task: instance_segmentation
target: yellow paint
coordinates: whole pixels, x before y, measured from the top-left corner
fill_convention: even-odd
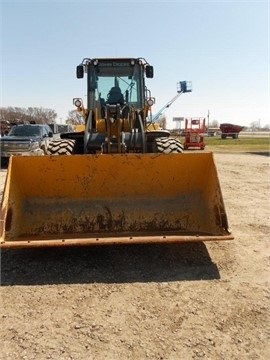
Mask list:
[[[130,238],[130,242],[136,241],[136,236],[143,242],[150,242],[156,236],[165,238],[172,235],[175,241],[188,241],[197,236],[204,240],[228,238],[229,234],[226,222],[226,215],[212,153],[206,153],[168,154],[132,154],[25,157],[11,157],[2,205],[2,225],[1,244],[16,243],[31,240],[56,240],[84,238],[86,243],[96,243],[98,238],[106,238],[106,243],[125,242]]]

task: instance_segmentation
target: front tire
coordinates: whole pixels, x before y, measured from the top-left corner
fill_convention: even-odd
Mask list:
[[[169,137],[163,137],[159,138],[155,138],[153,142],[153,152],[156,153],[163,153],[167,154],[176,153],[183,153],[184,149],[184,148],[180,140],[175,138]]]
[[[56,140],[49,143],[47,150],[47,154],[50,155],[72,155],[77,153],[76,150],[76,141],[71,139],[63,139],[61,140]]]

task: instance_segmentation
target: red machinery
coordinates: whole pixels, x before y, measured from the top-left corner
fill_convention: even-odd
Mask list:
[[[205,147],[204,139],[204,135],[206,131],[205,122],[205,118],[188,118],[186,119],[185,120],[185,136],[184,149],[188,149],[190,147],[195,147],[199,148],[203,150]]]
[[[238,139],[239,133],[241,131],[245,128],[242,126],[226,123],[222,123],[224,124],[220,124],[221,136],[222,139],[226,139],[226,137],[231,137],[234,139]]]

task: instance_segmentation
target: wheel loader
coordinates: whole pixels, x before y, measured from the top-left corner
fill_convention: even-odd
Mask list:
[[[221,240],[230,240],[234,238],[229,230],[225,208],[213,156],[211,152],[199,153],[193,152],[185,153],[179,139],[171,136],[169,131],[160,128],[152,119],[152,107],[155,101],[146,85],[146,78],[153,78],[153,68],[144,58],[85,58],[77,68],[77,79],[87,78],[87,105],[79,98],[74,98],[73,102],[84,120],[84,125],[82,130],[61,134],[61,138],[50,143],[47,154],[42,157],[11,156],[2,200],[1,215],[1,234],[0,247],[5,248],[24,248],[33,247],[152,243]],[[181,92],[188,92],[187,82],[181,82]]]

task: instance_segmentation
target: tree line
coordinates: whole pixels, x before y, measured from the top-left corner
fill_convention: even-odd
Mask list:
[[[0,107],[0,118],[1,122],[4,121],[10,123],[10,124],[15,123],[23,123],[34,122],[38,124],[55,124],[56,122],[57,112],[56,114],[55,110],[41,107],[30,107],[26,108],[20,107],[13,107]],[[83,122],[82,116],[78,112],[77,110],[72,110],[68,112],[67,120],[66,118],[65,123],[68,124],[79,124]]]
[[[0,120],[5,121],[11,123],[18,123],[18,122],[22,123],[33,122],[43,124],[48,124],[55,123],[56,118],[57,114],[55,110],[39,107],[30,107],[26,108],[20,107],[0,107]]]
[[[55,110],[41,107],[30,107],[26,108],[20,107],[13,107],[0,107],[0,120],[11,123],[20,123],[33,122],[43,124],[55,124],[56,120],[57,114]],[[76,110],[72,110],[68,112],[67,120],[66,118],[65,123],[68,124],[72,124],[74,125],[84,123],[81,114]],[[250,124],[250,128],[258,130],[269,130],[270,126],[269,124],[263,127],[261,127],[260,121],[255,121]],[[163,116],[157,121],[161,128],[166,128],[166,117]],[[219,127],[219,124],[217,120],[213,120],[209,123],[209,127]]]

